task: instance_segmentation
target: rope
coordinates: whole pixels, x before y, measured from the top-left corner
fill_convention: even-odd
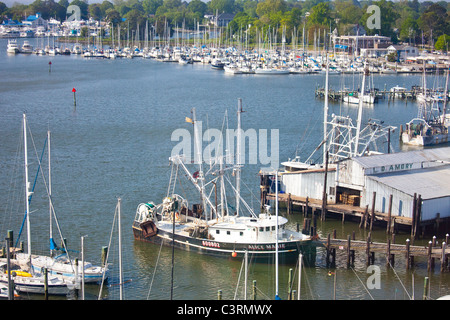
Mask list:
[[[152,288],[153,282],[155,277],[156,271],[159,261],[163,244],[163,242],[161,239],[161,243],[157,259],[153,273],[152,278],[150,285],[149,291],[147,295],[147,300],[149,300],[149,298]]]
[[[409,294],[407,290],[403,284],[397,273],[392,265],[390,261],[388,261],[388,262],[390,266],[394,272],[394,273],[402,286],[408,296],[411,301],[412,299],[412,298]]]
[[[362,281],[357,274],[353,267],[350,266],[350,267],[355,274],[358,279],[368,294],[371,298],[373,300],[374,300],[373,296],[370,293]]]

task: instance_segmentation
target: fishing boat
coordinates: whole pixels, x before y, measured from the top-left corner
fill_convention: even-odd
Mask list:
[[[153,202],[143,202],[138,205],[135,218],[132,227],[135,239],[147,242],[160,243],[182,249],[208,255],[235,258],[243,258],[246,252],[253,259],[260,261],[274,259],[277,249],[281,259],[289,262],[291,257],[296,260],[300,252],[311,243],[312,237],[286,229],[287,219],[270,213],[270,207],[266,207],[264,213],[256,214],[240,195],[240,185],[241,165],[225,166],[221,156],[204,173],[202,162],[199,162],[195,172],[188,169],[183,154],[170,157],[172,169],[167,195],[158,205]],[[197,194],[195,200],[200,195],[201,203],[195,203],[190,206],[188,200],[177,193],[175,187],[177,183],[179,169],[183,170],[188,182],[193,185]],[[198,122],[195,117],[195,108],[193,114],[193,119],[187,118],[194,126],[194,135],[197,141],[199,134]],[[238,145],[240,140],[240,118],[242,111],[241,100],[239,100],[238,115]],[[231,172],[237,181],[233,184],[227,175]],[[225,188],[226,182],[231,186],[231,192]],[[232,195],[235,202],[230,202],[227,196]],[[239,150],[235,156],[240,159]],[[210,200],[210,195],[215,195],[214,199]]]
[[[447,75],[444,95],[442,105],[440,105],[440,100],[434,99],[429,100],[425,89],[424,92],[423,100],[419,101],[418,115],[406,124],[406,128],[401,134],[401,139],[404,144],[418,146],[424,146],[435,145],[450,142],[450,136],[449,128],[450,122],[450,117],[447,113],[448,81],[449,79],[449,70],[447,70]]]

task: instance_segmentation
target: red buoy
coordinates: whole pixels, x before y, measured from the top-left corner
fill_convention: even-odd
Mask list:
[[[237,257],[237,253],[234,251],[232,254],[233,259],[234,258]]]
[[[74,89],[73,87],[72,92],[75,93],[76,91],[75,87]]]

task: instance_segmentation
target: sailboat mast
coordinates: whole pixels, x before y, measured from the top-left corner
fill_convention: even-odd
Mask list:
[[[445,83],[444,98],[443,108],[442,121],[442,125],[445,125],[446,114],[446,110],[448,97],[448,84],[449,78],[450,68],[447,68],[446,85]]]
[[[354,152],[354,156],[358,155],[358,150],[360,134],[362,118],[362,110],[363,98],[365,87],[366,66],[366,63],[364,63],[363,77],[362,80],[362,86],[360,90],[359,105],[358,110],[357,127],[355,145]]]
[[[27,149],[27,133],[26,118],[26,114],[23,114],[23,120],[24,148],[24,156],[25,178],[25,182],[26,212],[27,234],[27,245],[28,253],[31,260],[31,238],[30,221],[29,202],[29,198],[31,194],[29,190],[30,184],[28,178],[29,180],[28,173],[28,161],[27,156],[28,158]]]
[[[278,170],[276,170],[275,185],[275,191],[276,197],[275,204],[276,222],[276,226],[275,241],[276,245],[275,264],[275,282],[276,290],[275,295],[276,293],[275,299],[278,299],[279,295],[278,273]]]
[[[48,176],[49,174],[48,180],[48,184],[49,204],[49,233],[50,241],[53,241],[52,224],[52,201],[51,197],[52,193],[51,168],[51,152],[50,154],[51,147],[50,142],[51,144],[50,137],[50,131],[47,131],[48,149]],[[52,246],[50,246],[50,254],[52,254]]]
[[[119,240],[118,238],[119,252],[119,284],[120,282],[119,290],[119,294],[120,300],[123,300],[123,281],[122,260],[122,242],[121,221],[121,198],[118,198],[118,202],[117,206],[118,210],[118,234]]]
[[[241,121],[242,103],[242,99],[239,98],[238,101],[237,122],[238,120],[237,129],[237,142],[236,163],[237,167],[236,172],[236,215],[239,216],[240,202],[240,176],[241,154]]]
[[[328,84],[329,68],[328,59],[328,55],[327,53],[326,62],[326,70],[325,91],[324,112],[324,121],[323,119],[324,132],[323,141],[325,142],[323,145],[323,162],[325,165],[327,148],[328,147],[326,142],[327,136],[328,115]]]
[[[203,213],[205,214],[205,218],[207,218],[206,213],[206,202],[204,192],[205,194],[204,185],[203,175],[202,162],[202,154],[201,137],[202,131],[199,127],[196,119],[196,115],[195,108],[193,108],[192,111],[193,115],[194,133],[194,152],[196,153],[194,157],[198,163],[199,168],[198,179],[199,181],[200,179],[200,191],[201,201],[203,208]]]

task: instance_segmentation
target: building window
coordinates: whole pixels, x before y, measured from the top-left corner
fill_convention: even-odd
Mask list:
[[[259,227],[259,231],[262,232],[264,231],[264,228],[263,227]]]
[[[270,227],[266,227],[266,231],[270,231]]]
[[[272,226],[272,231],[275,231],[275,226]]]
[[[229,231],[227,231],[227,235],[230,235],[232,233]]]
[[[216,230],[216,234],[220,234],[220,230]]]
[[[244,234],[241,230],[240,235],[241,236],[245,235]]]

